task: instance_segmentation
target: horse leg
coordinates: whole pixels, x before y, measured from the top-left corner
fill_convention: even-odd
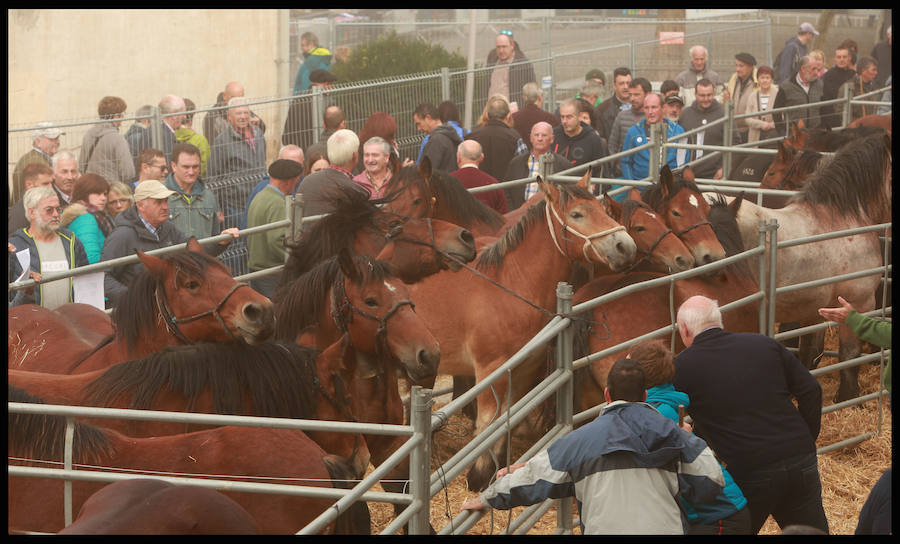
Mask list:
[[[840,371],[840,382],[838,390],[833,400],[836,404],[859,396],[859,389],[858,380],[859,366],[851,367]],[[840,343],[839,352],[839,361],[846,361],[860,356],[860,341],[849,328],[844,325],[839,325],[839,332]]]
[[[407,440],[402,437],[397,437],[366,435],[367,442],[371,443],[372,454],[371,463],[377,467],[399,448]],[[385,475],[385,479],[381,481],[382,488],[387,492],[398,493],[408,492],[407,485],[409,478],[409,457],[407,456],[396,466]],[[395,517],[405,509],[406,505],[394,504]],[[407,534],[407,526],[403,527],[403,534]],[[432,526],[429,533],[436,534]]]
[[[453,390],[452,399],[455,400],[476,385],[474,376],[467,376],[453,375]],[[476,402],[474,401],[464,406],[461,413],[473,421],[475,421],[477,415]]]
[[[813,369],[817,367],[821,360],[824,350],[825,330],[821,331],[802,335],[799,340],[799,348],[798,357],[807,369]]]
[[[505,437],[503,437],[491,448],[497,460],[496,464],[490,450],[480,455],[467,474],[467,483],[470,491],[482,491],[489,485],[495,473],[502,465],[505,455]],[[503,417],[501,408],[505,405],[507,382],[504,378],[492,384],[494,386],[479,394],[477,400],[477,415],[474,435],[479,436],[489,424],[497,418]]]

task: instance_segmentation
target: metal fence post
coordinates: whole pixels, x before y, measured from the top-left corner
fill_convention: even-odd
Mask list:
[[[551,43],[551,32],[550,19],[546,16],[542,18],[542,36],[541,49],[543,58],[550,58],[552,54]]]
[[[556,356],[557,368],[563,370],[568,377],[566,383],[556,392],[556,424],[567,426],[570,430],[573,424],[574,396],[574,379],[572,367],[573,361],[573,330],[571,325],[558,333],[556,349]],[[559,499],[557,509],[557,526],[566,534],[572,534],[573,515],[572,500],[568,498]],[[565,282],[559,282],[556,289],[557,301],[557,314],[569,316],[572,308],[573,287]]]
[[[451,100],[450,85],[450,73],[448,67],[441,67],[441,85],[442,101],[447,101]]]
[[[287,238],[292,241],[298,240],[302,232],[303,204],[303,199],[302,194],[298,193],[290,196],[286,199],[286,217],[291,223]],[[290,252],[286,252],[285,257],[285,263],[289,260]]]
[[[320,86],[316,85],[311,87],[312,93],[313,126],[313,142],[318,143],[323,121],[323,116],[322,105],[323,101],[322,96],[322,90]]]
[[[158,149],[162,149],[162,127],[161,125],[162,121],[161,112],[158,107],[154,106],[151,111],[152,118],[151,125],[151,142],[154,148]],[[81,168],[85,168],[84,164]]]
[[[659,173],[661,166],[661,154],[665,151],[662,147],[661,129],[665,125],[662,123],[650,124],[650,138],[652,145],[649,150],[649,160],[648,167],[651,180],[655,183],[659,183]]]
[[[73,458],[74,426],[75,422],[73,417],[66,417],[65,447],[64,452],[64,470],[68,471],[72,470]],[[66,528],[73,523],[73,502],[72,479],[66,479],[64,486],[64,520]]]
[[[413,386],[411,390],[410,421],[414,431],[414,436],[420,436],[424,439],[418,448],[413,449],[410,455],[409,474],[409,490],[413,497],[413,501],[410,507],[416,507],[420,510],[411,516],[409,523],[409,534],[430,534],[430,467],[432,436],[431,431],[431,419],[433,400],[431,390],[425,389],[420,386]]]
[[[767,297],[763,296],[760,300],[758,313],[759,317],[759,334],[767,334]],[[759,272],[758,276],[759,290],[765,294],[766,290],[766,252],[762,251],[759,257]],[[766,247],[766,243],[768,228],[765,220],[761,218],[758,222],[758,231],[759,233],[758,246],[764,248]]]
[[[842,114],[841,126],[845,127],[850,124],[851,118],[851,104],[852,94],[850,86],[844,86],[844,93],[843,97],[845,100],[844,108]]]
[[[636,52],[635,39],[629,40],[630,48],[630,69],[633,74],[636,70]]]
[[[778,223],[776,219],[771,219],[769,222],[770,227],[769,234],[769,278],[768,276],[769,284],[767,300],[768,306],[768,335],[773,338],[776,333],[775,318],[777,277],[777,235]]]
[[[770,16],[765,27],[765,47],[767,63],[765,64],[768,66],[773,66],[772,51],[772,21]]]
[[[723,152],[722,161],[722,179],[727,179],[731,170],[732,155],[730,149],[734,144],[733,140],[734,134],[734,99],[725,101],[724,105],[725,109],[725,115],[726,121],[723,128],[723,145],[729,147],[728,151]]]

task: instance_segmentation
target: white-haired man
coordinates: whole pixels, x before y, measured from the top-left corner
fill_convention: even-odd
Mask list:
[[[44,274],[64,271],[89,264],[85,250],[80,240],[70,231],[60,226],[61,211],[59,197],[51,187],[45,185],[32,188],[25,192],[23,202],[29,222],[29,226],[18,230],[7,240],[20,251],[27,248],[30,255],[29,265],[31,278],[39,282]],[[17,291],[11,305],[28,304],[36,304],[52,310],[65,303],[74,302],[72,278],[40,284],[37,288]],[[16,261],[14,271],[17,278],[22,272],[21,267]]]
[[[52,162],[52,166],[54,170],[54,175],[53,186],[60,200],[60,206],[64,210],[71,202],[75,182],[81,174],[77,157],[71,151],[62,151],[53,156]]]
[[[823,509],[815,443],[820,431],[822,395],[821,386],[796,357],[777,341],[764,335],[749,333],[731,333],[723,329],[721,313],[715,300],[699,295],[688,298],[677,310],[677,327],[686,348],[675,357],[674,388],[689,395],[688,413],[693,417],[695,433],[704,439],[726,466],[746,498],[751,516],[751,533],[756,534],[771,513],[782,529],[790,524],[808,525],[828,532],[828,523]]]
[[[693,90],[698,82],[702,79],[707,79],[713,83],[714,87],[722,83],[720,76],[708,67],[708,51],[703,45],[695,45],[689,49],[690,63],[690,67],[676,75],[675,82],[682,88],[687,88]]]
[[[368,191],[371,199],[383,198],[385,186],[391,178],[392,172],[390,166],[390,160],[392,148],[389,142],[379,136],[374,136],[366,141],[363,146],[363,162],[364,170],[359,174],[353,177],[353,181],[357,183]]]
[[[32,148],[17,161],[13,174],[13,184],[10,202],[18,201],[23,197],[24,193],[22,174],[25,167],[33,163],[40,163],[50,167],[52,158],[57,152],[60,145],[60,136],[65,133],[58,128],[52,127],[49,122],[38,123],[38,128],[32,132]]]
[[[369,196],[368,191],[359,184],[353,181],[351,173],[358,163],[359,155],[359,138],[352,130],[342,129],[334,133],[327,141],[327,152],[330,165],[324,170],[310,174],[304,178],[297,188],[297,193],[302,195],[304,205],[303,210],[304,216],[310,216],[329,213],[333,210],[327,198],[329,193],[336,188],[345,188],[357,191]]]
[[[171,162],[171,155],[172,149],[176,141],[175,132],[183,123],[185,119],[185,115],[169,115],[186,112],[186,104],[182,98],[176,95],[165,95],[158,105],[162,118],[161,136],[162,142],[156,143],[157,147],[161,148],[165,155],[167,164]]]
[[[520,136],[530,149],[530,136],[532,127],[539,122],[544,122],[548,123],[552,126],[556,126],[560,124],[560,120],[558,116],[543,109],[543,92],[537,83],[529,82],[522,87],[522,96],[524,103],[516,112],[512,113],[513,126]]]

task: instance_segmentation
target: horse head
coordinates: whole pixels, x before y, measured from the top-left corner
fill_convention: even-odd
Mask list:
[[[459,270],[463,263],[471,262],[476,257],[475,240],[471,232],[452,223],[430,218],[411,218],[404,221],[396,219],[390,223],[391,227],[384,235],[388,242],[374,258],[391,264],[396,275],[406,283],[414,283],[429,275],[444,269]]]
[[[396,176],[392,176],[385,188],[385,194],[388,195],[387,210],[398,215],[411,218],[433,217],[436,204],[436,198],[433,194],[430,184],[433,175],[431,163],[429,157],[423,157],[418,167],[408,166],[401,168]]]
[[[195,238],[191,236],[186,245],[186,251],[171,254],[161,258],[152,256],[136,250],[139,257],[156,286],[153,294],[157,309],[171,332],[186,344],[195,341],[230,341],[241,339],[251,345],[268,339],[274,332],[274,315],[271,301],[251,288],[245,283],[237,282],[233,279],[227,266],[206,254]]]
[[[625,226],[627,231],[634,241],[640,256],[631,268],[636,268],[643,263],[642,268],[665,273],[675,273],[687,270],[693,267],[695,261],[690,251],[671,229],[667,227],[660,217],[656,214],[643,202],[636,200],[626,200],[621,206],[622,210],[619,222]]]
[[[643,201],[661,216],[666,225],[673,230],[691,252],[695,261],[695,265],[699,266],[725,258],[725,252],[715,235],[708,221],[709,205],[693,181],[694,177],[693,173],[689,168],[685,168],[681,179],[676,180],[667,164],[661,169],[659,184],[652,187],[643,193]]]
[[[548,183],[538,176],[537,181],[539,189],[544,196],[547,210],[546,218],[551,236],[557,248],[563,255],[572,256],[577,260],[592,263],[604,264],[615,272],[623,270],[633,262],[636,252],[635,242],[628,234],[623,226],[616,222],[607,212],[602,202],[594,198],[590,191],[590,166],[584,175],[575,186],[562,188]]]
[[[761,188],[776,189],[781,189],[783,180],[788,169],[797,154],[797,149],[789,141],[780,141],[778,144],[778,154],[775,160],[769,166],[764,174],[761,184]]]

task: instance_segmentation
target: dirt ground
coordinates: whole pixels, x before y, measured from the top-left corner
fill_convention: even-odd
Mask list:
[[[831,534],[849,535],[854,533],[860,511],[872,487],[884,471],[891,466],[892,446],[892,422],[886,399],[882,410],[877,400],[868,402],[859,407],[833,412],[822,416],[822,428],[817,444],[821,447],[867,432],[877,432],[880,426],[881,432],[873,438],[847,448],[819,455],[819,467],[823,488],[823,503],[828,520]],[[433,471],[470,440],[474,425],[472,421],[462,415],[454,415],[445,427],[434,435],[432,466]],[[449,483],[445,492],[441,492],[431,500],[431,523],[436,530],[441,530],[459,513],[461,504],[476,494],[468,491],[464,473]],[[503,534],[511,514],[505,511],[494,511],[482,518],[467,534]],[[394,518],[392,505],[370,502],[373,534],[381,531]],[[879,384],[878,366],[864,365],[859,373],[861,394],[876,392]],[[550,509],[528,533],[538,535],[553,534],[557,527],[555,507]],[[823,405],[831,404],[839,382],[837,372],[818,377],[823,389]],[[780,530],[771,516],[759,534],[779,534]],[[829,331],[826,342],[827,350],[837,350],[833,332]],[[514,442],[514,454],[524,452],[529,444]],[[442,377],[438,382],[436,389],[449,386],[450,380]],[[435,406],[439,407],[449,401],[449,395],[436,399]],[[819,367],[835,363],[837,359],[825,357]],[[513,518],[525,508],[517,508],[512,511]]]

